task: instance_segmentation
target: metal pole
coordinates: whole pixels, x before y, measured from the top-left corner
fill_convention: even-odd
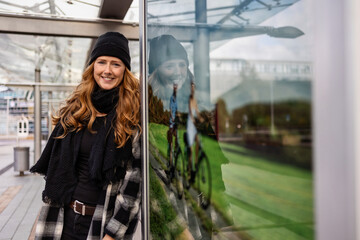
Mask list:
[[[197,37],[194,43],[194,73],[196,85],[196,90],[198,97],[199,106],[208,109],[210,108],[210,69],[209,65],[210,63],[209,52],[210,48],[209,43],[209,32],[207,27],[202,27],[201,24],[207,23],[207,9],[206,0],[197,0],[195,7],[195,13],[196,23],[201,23],[197,27]]]
[[[139,4],[140,8],[140,21],[139,19],[140,31],[139,39],[140,45],[140,66],[141,100],[141,112],[142,134],[142,141],[141,145],[142,153],[142,173],[143,178],[142,199],[142,207],[141,211],[142,225],[142,239],[147,240],[149,239],[150,224],[149,215],[150,210],[149,205],[149,157],[148,134],[148,92],[147,81],[146,83],[147,65],[146,63],[147,59],[147,47],[146,49],[147,41],[147,5],[145,0],[140,0]]]
[[[35,84],[34,88],[35,96],[34,94],[35,107],[34,105],[35,110],[34,117],[34,163],[39,159],[41,152],[41,93],[39,84]],[[35,71],[35,83],[40,83],[40,69],[36,68]]]

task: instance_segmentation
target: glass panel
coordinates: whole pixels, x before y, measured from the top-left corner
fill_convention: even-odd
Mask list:
[[[81,80],[83,71],[86,65],[89,49],[91,45],[92,39],[86,38],[76,38],[50,37],[10,34],[0,34],[0,135],[7,135],[10,137],[16,134],[17,122],[21,120],[25,117],[29,120],[29,132],[32,134],[34,130],[34,98],[35,68],[40,69],[40,84],[47,88],[42,90],[42,131],[45,139],[49,132],[48,129],[51,125],[49,120],[51,116],[52,110],[57,110],[60,104],[67,98],[74,88]],[[130,41],[129,45],[132,60],[132,71],[139,77],[139,54],[138,41]]]
[[[0,12],[9,13],[20,13],[26,15],[30,14],[33,15],[61,15],[69,17],[86,18],[97,18],[101,1],[102,0],[89,0],[85,1],[75,0],[50,0],[46,1],[34,0],[25,0],[27,1],[19,0],[6,0],[4,1],[0,1]]]
[[[0,83],[14,83],[35,82],[35,68],[41,69],[41,78],[42,82],[53,83],[78,83],[81,79],[81,74],[86,62],[87,54],[92,39],[78,38],[43,37],[37,36],[19,35],[11,34],[0,34],[0,46],[2,50],[0,54],[0,61],[3,63],[0,69]]]
[[[150,233],[153,239],[314,239],[314,214],[313,198],[311,93],[313,74],[312,49],[313,37],[312,4],[311,0],[247,0],[241,1],[191,0],[175,1],[153,0],[147,2],[148,54],[149,122],[150,170]]]

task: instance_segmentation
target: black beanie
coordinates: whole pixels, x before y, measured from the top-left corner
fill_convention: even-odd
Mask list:
[[[164,62],[168,60],[181,59],[185,60],[187,65],[189,64],[187,53],[184,47],[171,35],[162,35],[152,39],[150,42],[149,64],[149,75],[159,66]]]
[[[131,70],[131,66],[130,65],[131,61],[129,53],[129,50],[128,41],[126,37],[120,33],[116,32],[108,32],[98,37],[94,47],[91,53],[90,58],[88,65],[89,65],[93,62],[100,56],[110,56],[119,58],[125,65],[129,70]]]

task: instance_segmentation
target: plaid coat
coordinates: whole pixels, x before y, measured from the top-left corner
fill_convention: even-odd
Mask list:
[[[106,233],[117,240],[124,239],[132,239],[132,236],[136,229],[140,210],[141,194],[141,184],[142,180],[139,138],[137,134],[133,139],[133,153],[135,160],[128,164],[127,170],[124,179],[104,187],[100,195],[99,200],[94,213],[88,235],[87,240],[101,240]],[[41,209],[36,228],[36,240],[60,240],[62,234],[64,215],[64,208],[50,205],[45,203]]]

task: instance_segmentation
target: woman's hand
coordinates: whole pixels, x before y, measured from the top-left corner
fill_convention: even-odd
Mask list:
[[[115,240],[115,239],[109,236],[110,235],[105,235],[103,239],[104,240]]]

